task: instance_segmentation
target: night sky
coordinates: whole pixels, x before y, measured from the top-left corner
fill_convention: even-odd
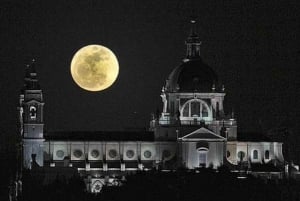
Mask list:
[[[17,107],[19,93],[23,83],[25,66],[32,58],[36,59],[36,68],[44,96],[46,131],[71,130],[118,130],[149,127],[150,112],[155,112],[158,107],[162,111],[160,92],[168,75],[184,59],[186,48],[184,42],[190,31],[189,19],[193,13],[197,16],[197,30],[202,41],[201,54],[204,61],[215,70],[226,89],[225,112],[230,113],[234,109],[239,125],[239,131],[266,131],[273,128],[288,126],[296,133],[300,131],[300,111],[299,100],[300,96],[299,35],[299,1],[221,1],[217,0],[203,1],[163,1],[159,0],[143,1],[139,0],[131,1],[46,1],[20,1],[2,0],[0,4],[0,83],[1,103],[0,132],[3,137],[16,133]],[[110,48],[118,58],[120,66],[119,76],[114,85],[105,91],[94,93],[82,90],[73,81],[70,72],[70,62],[77,49],[90,44],[100,44]]]

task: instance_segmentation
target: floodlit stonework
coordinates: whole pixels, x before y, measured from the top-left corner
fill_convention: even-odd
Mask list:
[[[180,168],[193,169],[210,167],[216,169],[224,164],[233,170],[246,170],[250,173],[255,171],[255,167],[269,165],[278,168],[277,176],[281,178],[284,165],[284,158],[282,152],[282,142],[276,142],[261,135],[259,138],[252,136],[240,137],[237,128],[238,124],[233,114],[226,115],[223,104],[226,93],[224,85],[218,82],[218,77],[211,67],[204,63],[200,55],[200,49],[201,41],[193,29],[186,41],[187,55],[180,65],[175,68],[170,74],[160,93],[162,100],[162,113],[154,115],[150,121],[149,131],[125,132],[120,131],[112,132],[58,132],[48,133],[44,131],[43,109],[44,103],[42,91],[38,83],[37,74],[33,64],[27,67],[25,77],[25,83],[20,96],[20,103],[18,107],[20,123],[20,134],[22,138],[23,168],[30,169],[41,167],[47,170],[65,167],[79,172],[85,180],[88,189],[92,192],[100,192],[103,185],[120,185],[127,174],[137,171],[154,169],[166,171],[172,171]],[[268,174],[268,169],[263,172]]]

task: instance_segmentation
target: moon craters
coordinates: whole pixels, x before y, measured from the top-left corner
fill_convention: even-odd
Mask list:
[[[74,80],[81,88],[91,91],[100,91],[105,89],[112,85],[116,79],[118,75],[119,68],[117,59],[111,50],[103,46],[97,45],[89,45],[91,46],[86,46],[80,49],[74,56],[72,60],[71,67],[71,73]]]

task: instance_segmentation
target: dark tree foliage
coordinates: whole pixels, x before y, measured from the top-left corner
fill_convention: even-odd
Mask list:
[[[79,175],[75,175],[67,180],[64,175],[57,175],[53,182],[49,184],[43,184],[43,178],[44,180],[43,174],[38,174],[28,171],[23,173],[23,191],[22,196],[18,199],[21,201],[42,201],[40,200],[47,201],[69,201],[86,200],[89,195],[85,190],[85,185],[82,179]]]
[[[24,186],[23,197],[19,200],[26,201],[54,200],[73,201],[77,200],[84,201],[92,201],[96,200],[107,201],[136,201],[134,200],[142,201],[195,201],[201,200],[218,201],[222,200],[241,201],[267,201],[265,200],[275,201],[300,200],[300,183],[293,180],[267,180],[251,177],[251,176],[246,179],[236,179],[237,175],[224,168],[220,168],[218,173],[211,169],[200,169],[191,171],[183,170],[179,170],[175,172],[143,171],[127,176],[127,180],[122,186],[116,187],[105,186],[99,194],[92,194],[85,191],[85,186],[82,180],[79,176],[75,176],[67,180],[62,176],[58,176],[52,184],[42,186],[38,177],[33,177],[29,174]]]

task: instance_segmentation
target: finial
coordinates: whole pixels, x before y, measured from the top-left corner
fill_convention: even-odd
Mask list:
[[[226,91],[225,90],[225,87],[223,83],[222,88],[222,92]]]
[[[229,120],[234,120],[235,118],[234,110],[232,109],[231,115],[231,119]]]
[[[214,83],[212,86],[212,91],[214,92],[216,88]]]
[[[191,26],[190,36],[192,37],[196,35],[197,35],[196,32],[196,30],[195,25],[196,27],[196,22],[195,18],[193,18],[190,20]]]

